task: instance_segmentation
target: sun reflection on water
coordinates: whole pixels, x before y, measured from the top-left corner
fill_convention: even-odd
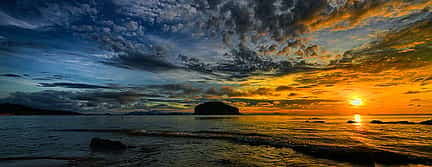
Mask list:
[[[355,122],[360,123],[361,123],[361,116],[359,114],[355,114],[354,117]]]

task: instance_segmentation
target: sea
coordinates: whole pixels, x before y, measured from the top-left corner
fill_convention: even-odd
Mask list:
[[[178,115],[145,115],[139,116],[97,115],[87,116],[0,116],[0,167],[9,167],[90,166],[118,167],[133,166],[153,166],[182,167],[197,166],[201,167],[250,166],[402,166],[432,166],[432,125],[412,124],[372,124],[371,120],[379,120],[385,122],[403,121],[418,122],[432,119],[432,115],[373,115],[319,116],[263,115],[214,116]],[[127,144],[129,148],[123,150],[103,151],[92,150],[89,146],[91,140],[95,137],[117,141]],[[348,120],[357,120],[357,123],[347,123]]]

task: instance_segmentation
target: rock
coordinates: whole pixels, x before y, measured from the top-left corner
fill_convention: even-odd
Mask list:
[[[199,105],[195,107],[194,115],[239,115],[240,113],[238,108],[231,106],[221,102],[205,102],[207,103],[199,104]]]
[[[397,124],[417,124],[415,122],[403,121],[397,121],[395,122],[386,122],[384,123]]]
[[[118,141],[114,141],[106,139],[96,138],[92,138],[90,145],[90,148],[95,151],[121,151],[127,148],[128,147],[124,144]]]
[[[383,122],[379,120],[373,120],[369,123],[380,124],[384,123]]]
[[[379,120],[374,120],[369,123],[380,124],[415,124],[415,122],[403,121],[388,122],[384,122]]]
[[[432,118],[431,120],[423,121],[418,124],[428,125],[432,125]]]
[[[313,123],[325,123],[325,121],[306,121],[304,122]]]
[[[358,123],[356,121],[350,120],[348,121],[346,122],[348,123]]]
[[[312,121],[312,123],[325,123],[325,121]]]

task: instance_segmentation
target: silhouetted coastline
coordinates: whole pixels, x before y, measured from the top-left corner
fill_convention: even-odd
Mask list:
[[[82,114],[77,112],[67,111],[57,110],[53,110],[39,109],[26,106],[17,104],[5,103],[1,104],[0,105],[0,115],[84,115]]]

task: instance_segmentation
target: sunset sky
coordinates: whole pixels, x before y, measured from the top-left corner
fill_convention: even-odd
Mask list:
[[[1,0],[0,5],[0,103],[15,103],[40,108],[92,112],[169,111],[191,112],[196,104],[208,101],[223,101],[238,107],[245,113],[332,114],[421,114],[432,113],[432,0],[141,0],[57,0],[53,1],[39,0]]]

